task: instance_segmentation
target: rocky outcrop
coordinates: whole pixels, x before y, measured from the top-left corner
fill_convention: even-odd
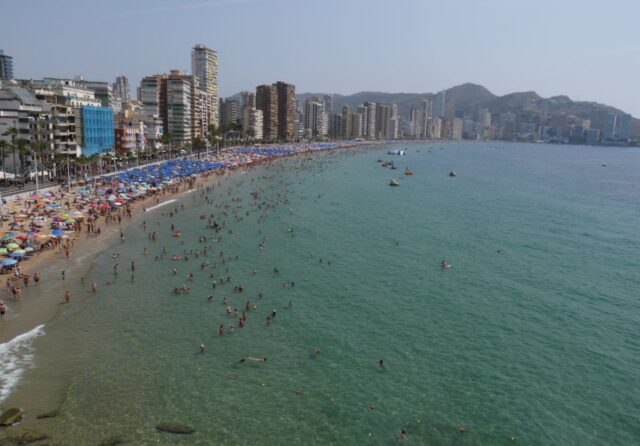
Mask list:
[[[57,410],[53,410],[42,414],[37,415],[36,419],[41,419],[54,418],[59,416],[60,414],[61,413]]]
[[[40,441],[46,439],[47,435],[39,432],[33,431],[23,431],[21,432],[16,432],[10,435],[10,439],[12,440],[14,444],[19,445],[24,445]]]
[[[125,441],[121,436],[115,435],[105,439],[99,443],[99,446],[116,446],[120,445],[125,444]]]
[[[196,431],[194,429],[188,426],[176,424],[168,423],[164,423],[156,425],[157,431],[175,434],[192,434]]]
[[[10,426],[20,421],[21,421],[23,413],[21,409],[17,408],[10,408],[2,413],[0,416],[0,426]]]

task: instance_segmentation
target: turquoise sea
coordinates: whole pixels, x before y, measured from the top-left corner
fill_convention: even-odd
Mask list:
[[[24,374],[24,386],[60,373],[68,378],[60,416],[48,426],[50,435],[61,444],[90,445],[115,435],[132,444],[239,445],[628,445],[640,443],[640,247],[640,153],[638,149],[490,143],[439,143],[378,147],[289,159],[226,178],[210,192],[200,190],[179,196],[178,201],[138,216],[109,250],[96,257],[84,285],[74,284],[72,303],[44,328],[46,334],[34,340],[34,369]],[[225,312],[224,297],[242,313],[247,300],[256,305],[243,329]],[[167,422],[189,425],[197,431],[187,437],[155,432],[155,425]],[[218,325],[235,325],[235,333],[218,336]],[[386,155],[388,149],[407,147],[406,157]],[[191,294],[177,296],[172,289],[186,283]],[[224,227],[218,233],[207,227],[210,217]],[[382,168],[378,160],[393,160],[399,169]],[[190,261],[170,261],[171,254],[186,255]],[[95,279],[101,290],[92,296],[89,285]],[[136,260],[135,281],[131,282],[130,260]],[[270,326],[264,322],[274,309],[278,312]],[[443,258],[453,266],[445,271],[438,267]],[[400,178],[400,187],[389,187],[390,178]],[[150,231],[158,231],[158,242],[147,239]],[[207,247],[208,257],[189,252]],[[172,237],[171,224],[184,235]],[[120,263],[120,274],[113,275],[114,263]],[[267,357],[265,364],[248,359]],[[156,261],[165,245],[167,255]],[[403,176],[405,166],[415,175]]]

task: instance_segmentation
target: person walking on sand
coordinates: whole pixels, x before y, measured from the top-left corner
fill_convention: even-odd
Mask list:
[[[64,297],[65,301],[65,303],[69,303],[70,299],[70,294],[69,290],[66,290],[65,293]]]
[[[98,288],[96,282],[94,282],[96,281],[92,282],[92,292],[95,294],[96,293]]]

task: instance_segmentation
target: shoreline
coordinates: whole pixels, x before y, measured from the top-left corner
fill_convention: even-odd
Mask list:
[[[232,166],[198,175],[193,182],[183,182],[175,185],[169,192],[152,194],[130,203],[131,217],[123,218],[121,223],[100,221],[101,234],[97,235],[85,232],[74,232],[68,240],[73,243],[70,257],[66,258],[64,250],[59,247],[42,252],[23,265],[22,272],[28,274],[39,273],[41,277],[40,290],[25,293],[21,300],[10,303],[12,311],[6,314],[4,320],[0,321],[0,348],[37,329],[38,337],[46,334],[47,325],[55,320],[68,307],[62,304],[62,295],[65,283],[77,285],[78,277],[83,277],[93,268],[93,259],[115,244],[120,231],[125,231],[148,212],[161,209],[165,206],[177,202],[184,196],[210,184],[257,167],[267,166],[280,159],[307,155],[317,152],[332,152],[362,147],[381,145],[377,144],[354,144],[333,149],[317,150],[306,150],[290,154],[266,158],[259,161]],[[64,389],[68,384],[53,387],[51,394],[37,402],[40,410],[46,407],[58,407],[63,403],[65,396],[55,391]],[[14,395],[20,392],[21,383],[19,378],[4,396],[0,396],[0,404],[6,409],[5,403]],[[90,297],[90,291],[74,300],[83,301]],[[60,274],[64,269],[67,274],[66,280],[62,280]],[[30,367],[22,371],[22,375],[34,368]],[[31,290],[36,287],[31,284],[26,290]],[[6,288],[3,297],[8,295]],[[34,407],[28,407],[31,412]]]
[[[105,223],[104,218],[96,225],[102,232],[98,235],[80,230],[69,234],[68,241],[72,243],[70,258],[66,258],[62,245],[36,253],[32,258],[20,265],[20,271],[32,277],[34,273],[39,273],[42,279],[40,287],[56,279],[53,273],[60,273],[69,269],[69,264],[90,257],[103,251],[112,236],[118,233],[117,229]],[[36,304],[28,292],[18,300],[12,300],[5,283],[13,274],[0,275],[0,285],[3,285],[4,291],[0,291],[0,300],[4,301],[8,309],[0,323],[0,346],[14,338],[55,317],[57,303],[52,308],[52,303]],[[197,175],[194,186],[212,176],[219,179],[240,171],[272,162],[281,158],[304,155],[309,153],[348,149],[366,146],[377,145],[381,143],[368,142],[364,144],[348,143],[332,149],[317,150],[309,149],[283,155],[278,155],[243,164],[227,165],[218,170],[210,170]],[[177,201],[175,197],[187,191],[182,189],[185,183],[173,184],[173,190],[168,189],[148,195],[138,200],[128,203],[132,217],[123,219],[117,228],[126,229],[134,216],[138,214],[141,207],[143,213],[154,209],[170,200]],[[4,198],[27,200],[30,195],[17,194]],[[42,311],[42,306],[49,307],[45,315],[33,316]],[[36,287],[31,283],[26,289],[31,289]],[[72,254],[82,253],[81,258]],[[91,245],[94,249],[87,249],[87,245]],[[156,204],[147,208],[155,200]],[[116,174],[109,174],[105,177],[113,176]]]

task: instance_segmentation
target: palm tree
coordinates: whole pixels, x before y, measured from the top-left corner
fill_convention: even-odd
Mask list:
[[[168,132],[164,133],[163,133],[160,139],[162,144],[163,144],[163,147],[169,146],[169,155],[171,152],[172,135]]]
[[[11,142],[8,147],[13,153],[14,163],[13,165],[14,169],[14,175],[15,173],[15,165],[16,167],[15,159],[14,144],[18,135],[18,131],[16,127],[12,127],[3,133],[3,136],[8,136],[11,138]],[[5,186],[6,184],[6,169],[4,172],[4,176]],[[3,158],[3,171],[4,169],[4,156]]]
[[[31,144],[31,150],[34,154],[35,160],[34,159],[36,178],[36,189],[38,192],[39,186],[39,182],[38,175],[39,177],[38,166],[38,155],[43,155],[47,150],[47,146],[46,142],[42,141],[37,141]],[[44,174],[43,179],[44,181]]]
[[[24,187],[24,161],[25,155],[28,150],[28,142],[23,139],[16,139],[13,144],[14,173],[15,173],[17,179],[17,172],[16,165],[17,167],[16,158],[16,152],[19,156],[20,164],[21,183]]]
[[[6,181],[5,162],[5,151],[6,149],[10,149],[10,144],[3,140],[0,140],[0,156],[3,175],[3,186],[6,186]]]

